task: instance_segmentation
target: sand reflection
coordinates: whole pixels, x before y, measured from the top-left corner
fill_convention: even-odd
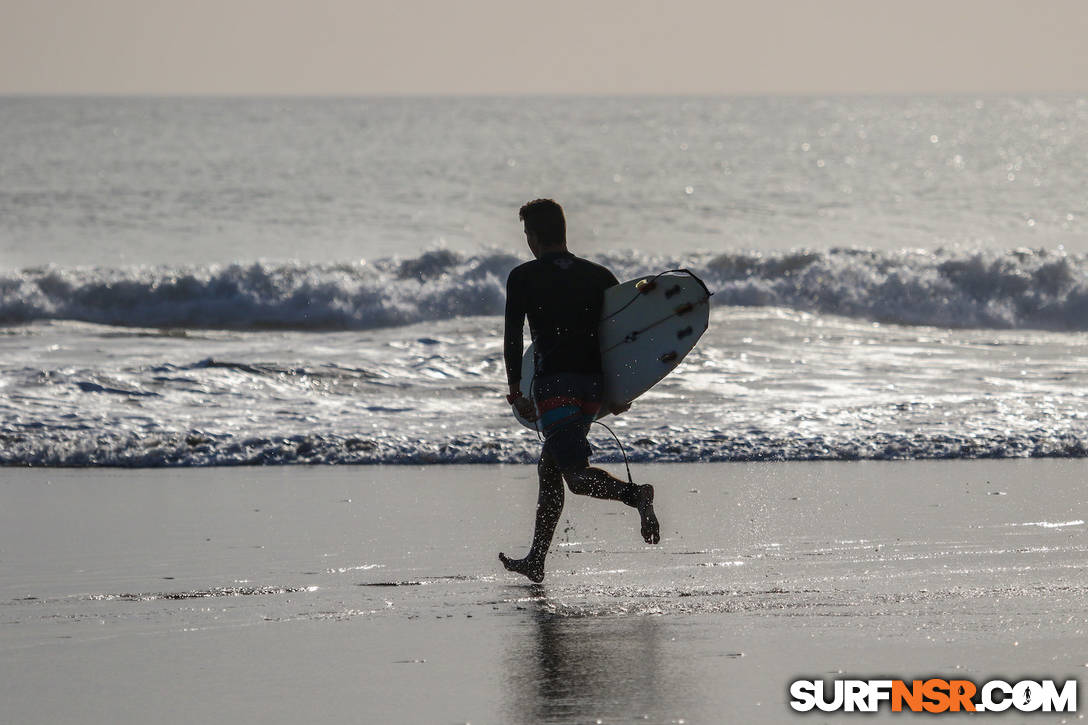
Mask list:
[[[678,693],[670,687],[663,660],[661,618],[654,616],[572,616],[566,606],[559,615],[552,610],[544,585],[532,588],[538,598],[527,610],[529,630],[523,639],[510,642],[506,658],[507,720],[513,722],[583,722],[648,719],[655,722],[665,715],[682,716],[672,704]]]

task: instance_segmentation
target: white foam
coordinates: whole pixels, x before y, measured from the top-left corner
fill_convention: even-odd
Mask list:
[[[26,323],[0,336],[0,462],[19,465],[132,466],[242,465],[309,463],[412,463],[535,462],[541,443],[515,424],[503,397],[502,317],[496,314],[454,317],[360,330],[167,330],[55,320]],[[1083,417],[1088,387],[1088,333],[929,329],[884,324],[781,308],[715,306],[708,332],[676,372],[642,397],[613,426],[634,461],[737,461],[1088,456],[1088,418]],[[477,259],[436,255],[372,265],[385,269],[357,274],[393,279],[420,292],[452,265],[499,289],[498,277]],[[595,426],[591,434],[598,460],[622,460],[610,435]],[[650,258],[613,263],[621,277]],[[659,257],[653,268],[684,262]],[[407,296],[397,302],[407,309],[418,301]]]
[[[468,254],[436,249],[413,258],[385,258],[365,264],[237,263],[224,266],[96,268],[50,266],[0,274],[0,322],[17,323],[48,319],[78,320],[109,325],[174,328],[363,330],[503,312],[506,273],[520,260],[502,251]],[[906,324],[959,327],[1088,330],[1088,263],[1085,256],[1043,251],[902,250],[894,252],[841,248],[820,251],[799,251],[768,254],[737,252],[660,256],[631,251],[600,256],[622,280],[665,268],[692,267],[716,293],[716,305],[772,306]]]

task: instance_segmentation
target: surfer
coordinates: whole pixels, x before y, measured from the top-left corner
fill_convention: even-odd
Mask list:
[[[601,469],[589,466],[590,447],[586,434],[601,405],[603,380],[598,332],[605,290],[619,283],[613,274],[604,267],[573,255],[567,250],[565,218],[561,206],[551,199],[539,199],[526,203],[519,211],[528,245],[536,259],[512,269],[507,282],[504,353],[509,389],[508,401],[526,420],[536,420],[533,402],[520,395],[524,319],[528,317],[531,334],[537,349],[536,372],[532,393],[543,424],[544,444],[538,465],[539,489],[534,535],[528,556],[513,560],[500,552],[499,558],[507,570],[525,575],[534,582],[543,581],[545,559],[564,504],[564,479],[573,494],[618,501],[639,510],[642,536],[647,543],[659,543],[659,524],[653,508],[654,487],[622,481]],[[629,405],[609,410],[620,415]]]

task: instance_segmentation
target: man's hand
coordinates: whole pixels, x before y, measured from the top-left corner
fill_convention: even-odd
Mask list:
[[[613,404],[609,406],[609,412],[614,415],[619,415],[625,412],[631,408],[631,403],[629,402],[624,404]]]
[[[519,416],[528,421],[533,422],[537,420],[537,415],[535,407],[530,399],[520,396],[513,400],[512,405],[517,412]]]
[[[506,398],[508,403],[512,405],[519,416],[530,422],[536,421],[538,417],[536,411],[535,406],[532,401],[522,395],[519,386],[512,384],[510,393]]]

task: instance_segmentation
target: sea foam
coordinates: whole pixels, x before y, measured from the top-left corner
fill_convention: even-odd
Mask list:
[[[0,324],[62,319],[131,327],[236,329],[362,330],[503,313],[506,275],[520,260],[509,253],[494,251],[466,254],[439,248],[410,258],[386,258],[361,263],[319,264],[268,261],[182,267],[40,267],[0,273]],[[911,325],[1008,329],[1088,330],[1088,257],[1055,251],[1021,249],[1004,252],[956,249],[880,251],[854,248],[836,248],[822,251],[697,253],[667,256],[625,251],[593,256],[623,279],[671,268],[690,267],[715,291],[717,305],[770,306]]]

